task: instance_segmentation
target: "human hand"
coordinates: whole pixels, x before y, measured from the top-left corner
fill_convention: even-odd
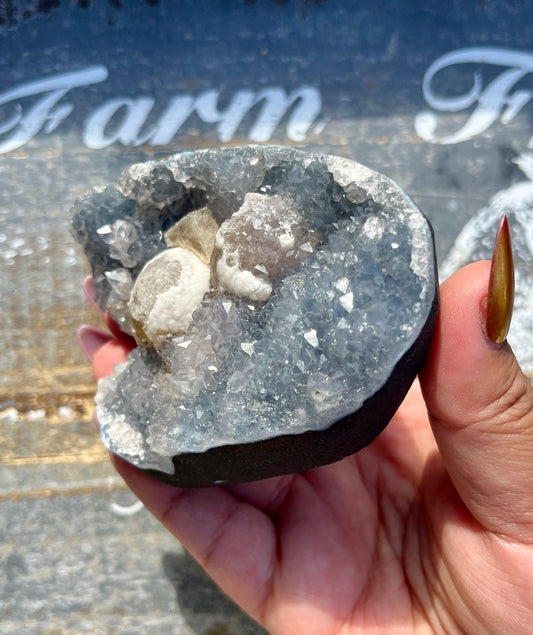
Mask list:
[[[532,633],[533,613],[533,390],[506,343],[495,345],[485,336],[485,307],[490,263],[480,262],[462,269],[441,286],[441,311],[434,341],[423,371],[386,430],[367,448],[337,463],[307,472],[241,485],[185,490],[162,484],[113,455],[114,465],[145,506],[175,535],[228,595],[270,632],[312,635],[366,632],[403,632]],[[92,330],[81,331],[82,344],[92,361],[95,378],[105,376],[134,346],[127,337],[112,338]]]

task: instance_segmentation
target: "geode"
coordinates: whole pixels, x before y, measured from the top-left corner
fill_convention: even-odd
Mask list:
[[[131,166],[115,183],[88,193],[74,205],[72,227],[91,264],[97,301],[102,310],[110,314],[124,332],[133,335],[139,345],[110,377],[100,380],[95,403],[103,440],[110,450],[168,483],[189,487],[250,481],[309,469],[341,459],[367,445],[385,428],[415,377],[430,343],[439,306],[432,230],[426,218],[390,179],[351,160],[288,148],[251,146],[188,152],[165,159]]]

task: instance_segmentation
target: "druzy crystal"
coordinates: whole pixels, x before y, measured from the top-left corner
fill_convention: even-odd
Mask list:
[[[91,262],[97,302],[139,345],[110,377],[100,380],[96,400],[102,436],[108,448],[132,463],[176,485],[197,486],[251,480],[310,468],[339,459],[367,445],[385,427],[413,380],[430,341],[437,310],[437,289],[432,231],[426,219],[391,180],[350,160],[288,148],[251,146],[184,153],[165,160],[131,166],[116,183],[89,193],[74,205],[72,230]]]

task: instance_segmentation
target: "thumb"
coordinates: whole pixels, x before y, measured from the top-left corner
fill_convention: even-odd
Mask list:
[[[494,344],[485,335],[486,309],[490,263],[485,261],[469,265],[452,276],[441,287],[441,310],[432,348],[420,377],[431,423],[444,465],[464,503],[476,520],[489,530],[523,541],[533,541],[533,388],[522,372],[508,343]]]

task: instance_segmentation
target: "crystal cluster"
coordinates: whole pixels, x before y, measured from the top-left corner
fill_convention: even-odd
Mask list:
[[[96,401],[103,439],[113,453],[178,485],[207,485],[217,482],[248,480],[311,467],[337,459],[366,445],[387,423],[413,379],[430,340],[437,309],[436,280],[432,234],[427,220],[390,180],[354,162],[335,157],[269,146],[200,151],[177,155],[166,160],[131,166],[114,185],[89,193],[74,206],[73,231],[92,264],[97,301],[139,345],[113,375],[100,381]]]

